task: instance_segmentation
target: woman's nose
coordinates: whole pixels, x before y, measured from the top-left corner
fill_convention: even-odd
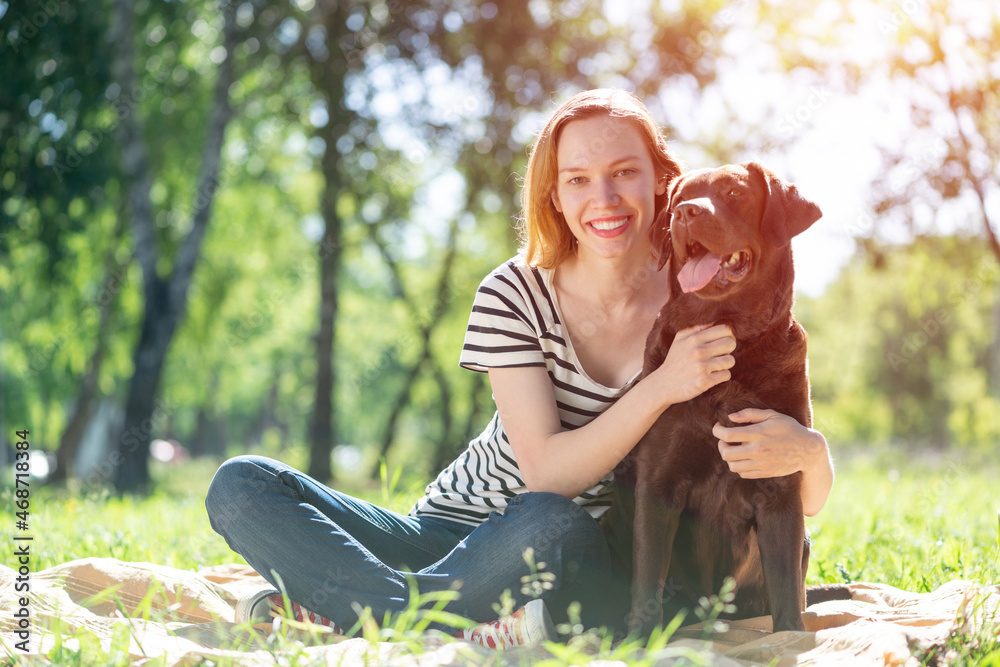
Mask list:
[[[599,179],[595,195],[595,204],[602,205],[617,205],[620,201],[620,197],[612,179]]]

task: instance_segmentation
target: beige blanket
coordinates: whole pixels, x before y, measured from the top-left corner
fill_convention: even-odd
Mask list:
[[[418,642],[377,642],[295,630],[271,636],[267,624],[249,628],[232,623],[236,599],[267,584],[246,565],[214,566],[196,573],[148,563],[129,563],[107,558],[85,558],[32,574],[29,608],[30,643],[25,647],[16,615],[20,607],[15,571],[0,565],[0,633],[4,655],[13,657],[47,655],[56,650],[80,652],[100,665],[99,656],[127,652],[131,664],[191,665],[228,656],[236,664],[256,665],[293,664],[339,664],[444,665],[498,664],[495,652],[433,632],[423,634]],[[915,655],[943,642],[952,632],[967,633],[1000,629],[1000,587],[953,580],[931,593],[917,594],[878,584],[852,584],[853,600],[816,604],[805,613],[806,632],[769,633],[770,617],[731,624],[728,631],[706,642],[697,627],[684,628],[656,657],[655,664],[673,665],[678,657],[695,650],[709,656],[713,665],[918,665]],[[546,646],[504,652],[501,662],[515,665],[553,657]]]

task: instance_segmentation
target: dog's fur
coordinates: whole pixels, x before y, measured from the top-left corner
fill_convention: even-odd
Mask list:
[[[631,555],[633,574],[630,628],[646,633],[680,610],[697,606],[699,598],[718,592],[727,575],[737,580],[736,618],[772,614],[774,631],[802,629],[801,612],[805,605],[804,581],[808,552],[800,494],[801,474],[758,480],[740,478],[721,458],[712,428],[717,421],[732,427],[728,414],[744,408],[770,408],[810,427],[811,415],[804,329],[791,316],[793,272],[790,240],[821,217],[820,209],[791,186],[753,162],[684,174],[671,184],[669,204],[654,226],[654,240],[661,248],[661,266],[669,264],[671,294],[647,339],[643,376],[661,366],[677,331],[695,324],[729,324],[737,341],[732,379],[666,411],[616,470],[616,498],[603,523],[614,553],[627,564]],[[678,277],[691,257],[704,257],[705,248],[719,258],[738,257],[733,267],[719,266],[714,278],[698,288],[713,267],[711,261],[696,279],[690,266],[683,281]]]

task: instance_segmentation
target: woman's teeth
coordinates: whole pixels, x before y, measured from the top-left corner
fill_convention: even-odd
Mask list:
[[[629,218],[624,217],[614,220],[597,221],[590,223],[596,230],[606,231],[615,229],[620,227],[626,223]]]

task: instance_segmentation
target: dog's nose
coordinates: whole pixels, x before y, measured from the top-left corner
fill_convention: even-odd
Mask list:
[[[689,225],[693,222],[700,216],[714,214],[714,206],[709,198],[699,198],[680,202],[674,209],[673,215],[678,222]]]

